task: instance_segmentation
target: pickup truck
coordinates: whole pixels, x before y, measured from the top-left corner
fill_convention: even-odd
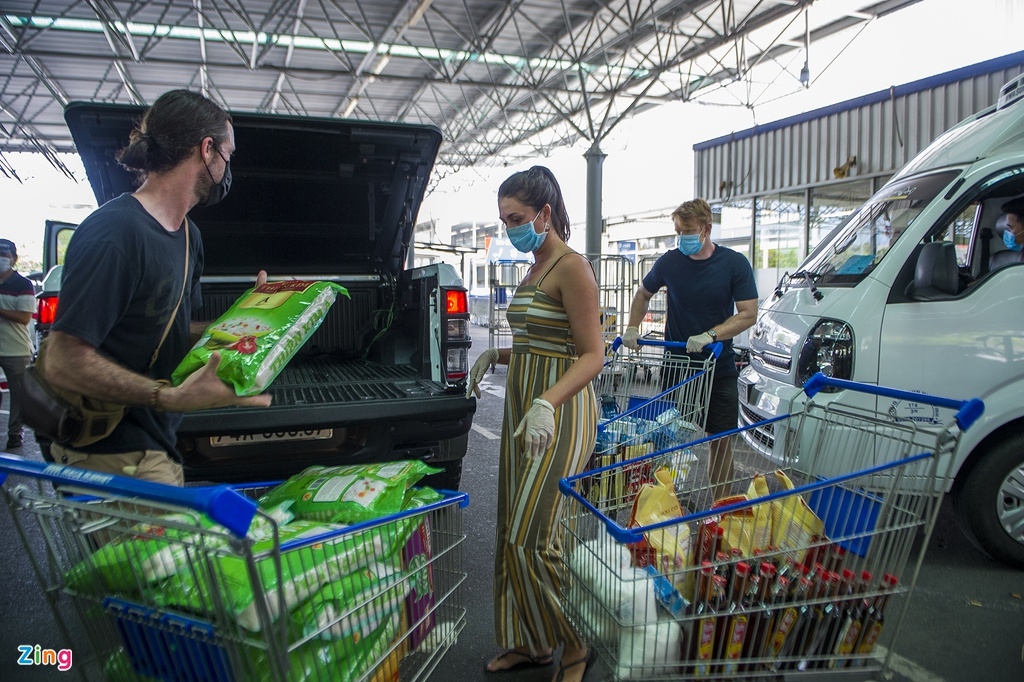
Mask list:
[[[437,487],[458,488],[476,401],[465,397],[470,342],[468,294],[455,270],[446,263],[407,269],[406,261],[415,221],[442,138],[438,129],[428,126],[324,118],[232,113],[237,150],[232,159],[232,193],[219,205],[194,209],[190,215],[201,231],[206,255],[202,281],[203,307],[195,312],[196,320],[213,321],[253,284],[257,270],[267,269],[271,280],[300,279],[331,280],[346,287],[351,298],[339,297],[320,327],[268,389],[274,398],[271,408],[222,408],[186,413],[177,436],[188,480],[239,482],[284,478],[314,464],[332,465],[418,458],[444,471],[424,481]],[[113,161],[115,151],[126,144],[131,127],[144,111],[135,106],[71,103],[64,114],[99,204],[135,188],[135,178]],[[52,303],[50,290],[40,295],[40,318]]]

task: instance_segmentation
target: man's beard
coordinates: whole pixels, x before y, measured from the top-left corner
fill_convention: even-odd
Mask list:
[[[204,205],[208,199],[213,185],[213,181],[209,173],[204,174],[200,174],[196,181],[193,191],[195,201],[194,205]]]

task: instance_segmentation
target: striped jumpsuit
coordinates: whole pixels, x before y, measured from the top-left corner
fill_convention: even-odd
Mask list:
[[[597,405],[591,384],[555,410],[554,440],[543,455],[533,459],[523,454],[521,440],[511,437],[535,399],[555,383],[575,360],[575,348],[567,316],[561,303],[539,289],[557,259],[534,285],[520,285],[507,310],[507,318],[514,337],[506,387],[505,409],[501,437],[495,554],[494,607],[497,646],[507,648],[526,646],[536,654],[565,643],[583,645],[560,608],[560,587],[563,570],[557,527],[565,508],[564,498],[558,491],[558,479],[583,471],[596,445]]]

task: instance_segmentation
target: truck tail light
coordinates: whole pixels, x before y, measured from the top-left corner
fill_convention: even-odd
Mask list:
[[[38,296],[37,305],[36,320],[37,324],[49,326],[54,322],[58,301],[58,295],[50,295]]]
[[[461,288],[442,289],[445,305],[442,321],[442,357],[445,363],[444,370],[448,382],[464,381],[468,374],[468,351],[470,346],[468,295],[466,290]]]

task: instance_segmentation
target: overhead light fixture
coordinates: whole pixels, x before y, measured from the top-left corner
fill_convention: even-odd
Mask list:
[[[349,101],[342,114],[342,118],[346,118],[350,116],[357,106],[359,101],[359,97],[352,97]]]

